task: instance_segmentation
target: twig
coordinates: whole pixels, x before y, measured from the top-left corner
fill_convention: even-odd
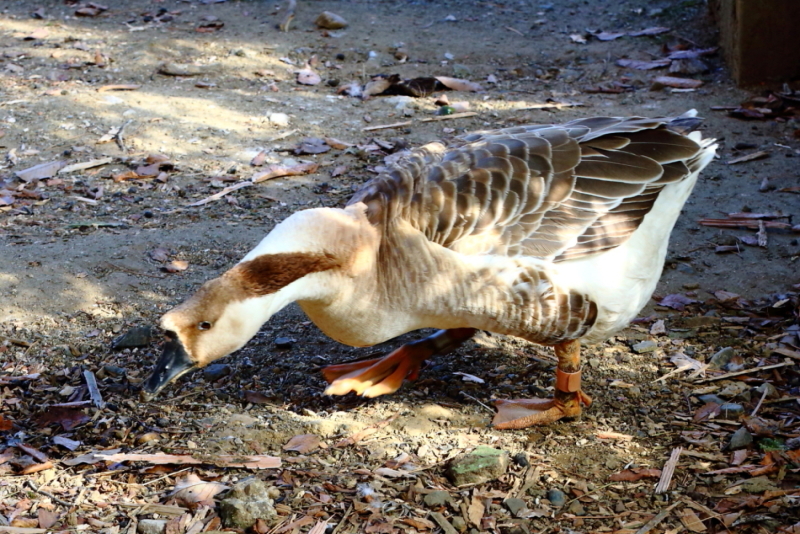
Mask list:
[[[666,492],[669,487],[682,451],[682,447],[676,447],[672,452],[670,457],[665,464],[662,473],[660,480],[655,489],[655,494],[660,494]]]
[[[547,102],[549,103],[535,104],[523,108],[519,108],[518,111],[536,110],[561,109],[571,107],[581,107],[586,105],[585,103],[577,102]]]
[[[147,486],[154,483],[165,479],[183,472],[193,469],[193,467],[188,467],[168,474],[153,480],[147,482],[143,484],[140,485],[144,486]]]
[[[672,510],[674,508],[680,503],[676,502],[671,505],[657,514],[654,518],[649,521],[636,532],[636,534],[646,534],[654,528],[664,520]]]
[[[0,340],[5,341],[7,341],[12,344],[24,347],[31,347],[33,344],[26,341],[21,340],[1,335],[0,336]]]
[[[695,382],[697,384],[720,380],[742,375],[759,372],[772,369],[780,368],[788,366],[795,365],[795,362],[791,361],[787,361],[783,363],[760,367],[753,368],[721,375],[700,380]]]
[[[115,134],[114,134],[113,138],[119,147],[123,152],[127,152],[127,148],[125,147],[123,135],[124,130],[133,120],[128,120],[121,126],[119,128]]]
[[[219,199],[230,193],[240,189],[254,185],[253,181],[246,180],[225,188],[217,193],[203,199],[187,205],[187,206],[192,207],[201,206]]]
[[[272,142],[283,139],[292,135],[298,132],[297,128],[292,130],[288,131],[280,134],[269,139],[268,142]]]
[[[462,391],[462,395],[476,402],[493,414],[495,413],[495,410],[491,408],[477,399]]]
[[[413,121],[405,121],[401,122],[383,125],[378,125],[366,127],[362,128],[362,131],[373,131],[385,129],[399,128],[400,127],[411,125]]]
[[[290,24],[293,20],[295,16],[296,0],[288,0],[287,12],[279,26],[279,29],[284,32],[288,32]]]
[[[340,521],[330,534],[338,534],[338,532],[342,529],[344,525],[346,520],[352,515],[353,509],[353,505],[351,504],[349,508]]]
[[[76,506],[75,504],[61,499],[50,493],[43,490],[39,489],[33,481],[29,479],[30,480],[26,480],[26,485],[31,488],[35,492],[45,496],[58,503],[69,508],[72,508]]]
[[[471,117],[479,114],[476,112],[464,112],[448,115],[440,116],[421,119],[421,122],[431,122],[448,120],[464,118]]]
[[[754,417],[759,410],[766,397],[768,392],[768,388],[764,387],[764,390],[761,397],[753,411],[750,417]]]

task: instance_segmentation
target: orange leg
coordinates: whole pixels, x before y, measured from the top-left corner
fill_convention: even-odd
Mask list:
[[[441,330],[426,338],[402,346],[383,358],[329,366],[325,367],[322,371],[325,378],[330,384],[324,393],[331,395],[345,395],[351,391],[366,397],[375,397],[393,392],[400,388],[405,379],[413,380],[418,377],[421,364],[430,357],[436,354],[446,354],[474,336],[477,330],[469,328]]]
[[[499,400],[495,402],[498,411],[493,420],[493,425],[499,429],[519,429],[537,425],[549,424],[565,417],[575,417],[581,415],[581,404],[589,406],[592,402],[590,397],[581,391],[580,358],[580,343],[576,339],[559,344],[554,347],[558,362],[556,374],[556,391],[553,399],[527,399]]]

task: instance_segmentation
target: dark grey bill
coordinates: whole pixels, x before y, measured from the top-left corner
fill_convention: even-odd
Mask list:
[[[176,338],[170,340],[165,344],[164,349],[151,375],[144,384],[141,394],[143,400],[148,401],[155,397],[162,389],[172,381],[195,368],[195,364],[190,360],[188,355],[180,341]]]

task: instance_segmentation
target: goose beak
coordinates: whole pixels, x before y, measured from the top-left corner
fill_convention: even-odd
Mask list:
[[[172,381],[195,368],[196,364],[191,359],[180,341],[177,337],[167,341],[163,351],[150,376],[146,381],[141,392],[141,400],[148,401],[152,399],[167,385]]]

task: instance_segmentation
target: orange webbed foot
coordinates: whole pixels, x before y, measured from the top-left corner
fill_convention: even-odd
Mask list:
[[[532,426],[549,424],[565,417],[577,417],[582,413],[581,404],[589,406],[592,402],[590,397],[581,391],[568,394],[574,398],[558,399],[523,399],[501,400],[495,401],[497,412],[492,422],[493,426],[498,429],[518,429],[527,428]]]

